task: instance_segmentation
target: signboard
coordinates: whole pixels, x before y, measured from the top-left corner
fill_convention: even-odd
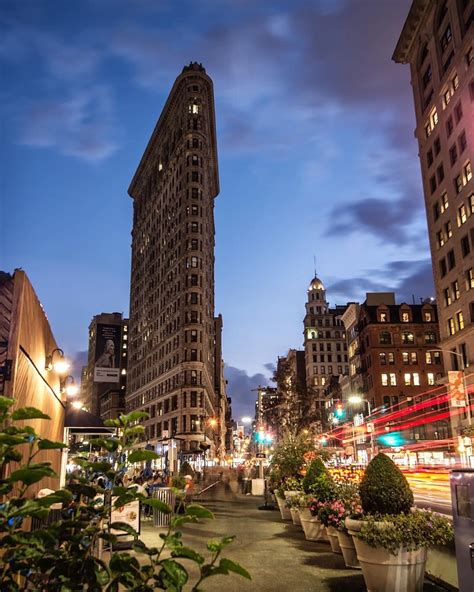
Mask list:
[[[94,370],[94,382],[109,383],[118,383],[120,379],[120,357],[121,329],[121,325],[112,325],[98,324],[96,331],[96,350]]]
[[[367,425],[367,432],[369,433],[373,433],[375,431],[375,427],[373,422],[368,422]]]
[[[111,508],[110,523],[119,522],[123,522],[135,529],[136,533],[140,533],[140,504],[139,500],[135,500],[118,508]],[[127,533],[119,530],[111,529],[111,533],[117,535],[126,535]],[[112,506],[117,497],[112,497]]]
[[[456,407],[461,407],[466,406],[466,392],[464,380],[464,371],[448,371],[448,390],[451,406]]]

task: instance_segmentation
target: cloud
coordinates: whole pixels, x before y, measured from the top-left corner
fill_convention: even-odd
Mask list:
[[[246,415],[254,416],[255,412],[255,403],[257,399],[257,393],[253,391],[259,386],[267,386],[269,382],[268,378],[263,373],[257,373],[253,375],[249,375],[246,370],[236,368],[225,364],[225,376],[228,382],[227,389],[227,394],[232,400],[232,409],[233,417],[236,419]]]
[[[341,297],[347,301],[364,302],[366,292],[395,292],[397,302],[412,302],[414,296],[416,304],[422,299],[434,296],[434,291],[431,262],[429,258],[419,260],[396,260],[388,263],[380,269],[373,269],[365,271],[366,277],[355,277],[338,280],[328,286],[328,293]]]
[[[27,105],[24,111],[19,115],[21,130],[19,143],[28,146],[46,148],[54,148],[62,154],[75,156],[88,161],[100,161],[111,155],[118,148],[112,102],[109,90],[103,86],[95,86],[77,93],[65,100],[38,101]]]
[[[276,365],[273,363],[266,363],[263,365],[266,370],[268,370],[269,373],[273,374],[276,370]]]

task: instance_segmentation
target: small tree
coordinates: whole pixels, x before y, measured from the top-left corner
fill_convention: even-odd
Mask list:
[[[395,514],[409,513],[414,501],[413,494],[405,477],[392,460],[386,454],[380,453],[371,460],[367,467],[359,488],[361,503],[364,513],[373,515],[382,514]]]
[[[325,477],[329,478],[329,473],[326,467],[320,457],[316,457],[310,464],[306,474],[303,480],[303,490],[307,493],[312,493],[313,487],[316,483],[321,477]]]

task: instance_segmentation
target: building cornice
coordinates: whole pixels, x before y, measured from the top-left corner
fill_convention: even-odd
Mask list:
[[[411,7],[395,49],[392,58],[393,62],[405,64],[409,62],[410,60],[411,49],[416,38],[417,33],[427,12],[434,4],[435,0],[413,0]]]

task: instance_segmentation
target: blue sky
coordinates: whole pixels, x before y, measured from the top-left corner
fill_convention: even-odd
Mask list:
[[[230,390],[238,414],[250,410],[255,395],[248,390],[268,378],[272,364],[291,347],[302,346],[302,323],[307,286],[313,275],[313,254],[331,304],[364,299],[365,291],[395,289],[401,301],[434,295],[416,143],[413,137],[414,117],[408,66],[394,65],[391,56],[411,3],[407,0],[332,0],[256,2],[249,0],[203,0],[199,2],[158,0],[2,1],[0,55],[3,83],[0,98],[3,125],[1,202],[0,265],[7,272],[19,266],[27,272],[45,308],[59,343],[73,357],[87,348],[87,327],[92,315],[105,311],[128,311],[130,259],[131,202],[126,190],[176,76],[189,61],[201,61],[214,81],[221,190],[216,202],[216,310],[224,316],[224,350]]]

